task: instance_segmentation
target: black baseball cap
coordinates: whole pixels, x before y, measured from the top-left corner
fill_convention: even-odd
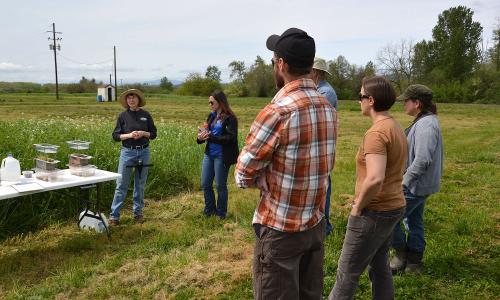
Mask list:
[[[270,50],[275,52],[277,56],[283,59],[289,65],[300,68],[305,68],[312,67],[315,55],[315,43],[313,38],[308,35],[305,31],[297,28],[289,28],[281,35],[271,35],[266,42],[266,47]]]

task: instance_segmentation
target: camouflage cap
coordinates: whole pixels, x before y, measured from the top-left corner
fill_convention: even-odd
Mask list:
[[[415,84],[408,86],[406,90],[398,97],[397,98],[398,101],[404,101],[410,99],[417,100],[417,99],[421,100],[423,99],[427,100],[427,99],[431,100],[433,95],[433,91],[431,89],[424,85],[418,84]]]

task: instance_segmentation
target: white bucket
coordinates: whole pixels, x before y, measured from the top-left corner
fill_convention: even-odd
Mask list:
[[[21,171],[20,164],[18,160],[12,157],[12,154],[9,154],[8,157],[3,159],[1,164],[0,171],[0,176],[1,180],[6,181],[19,181],[20,179]]]

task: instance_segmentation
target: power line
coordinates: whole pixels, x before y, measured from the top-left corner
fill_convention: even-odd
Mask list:
[[[79,64],[84,65],[98,65],[108,63],[113,61],[113,59],[109,59],[104,61],[92,63],[86,63],[74,60],[64,56],[60,54],[59,54],[61,57],[68,61]]]
[[[56,36],[56,34],[62,34],[62,32],[55,32],[55,23],[52,23],[52,31],[46,31],[52,33],[52,37],[48,36],[48,40],[54,42],[49,45],[49,49],[54,52],[55,73],[56,83],[56,99],[59,99],[58,84],[57,61],[57,51],[61,50],[60,42],[62,38]],[[95,65],[103,65],[107,63],[112,62],[110,66],[114,72],[115,90],[115,102],[117,99],[117,93],[118,89],[117,85],[116,64],[116,45],[113,48],[113,59],[108,59],[103,61],[92,63],[87,63],[79,61],[60,55],[63,59],[77,64],[90,66]],[[111,73],[110,76],[110,84],[112,83],[111,78]]]

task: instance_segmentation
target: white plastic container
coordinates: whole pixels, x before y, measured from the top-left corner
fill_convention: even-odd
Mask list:
[[[86,177],[94,176],[94,175],[96,171],[97,167],[93,165],[79,166],[77,166],[69,165],[70,174],[77,176]]]
[[[1,180],[6,181],[18,181],[20,180],[21,172],[20,164],[18,160],[14,158],[13,158],[12,154],[9,153],[7,158],[3,159],[1,164],[0,171],[1,175],[0,176]]]
[[[58,169],[52,170],[47,170],[36,168],[35,169],[35,174],[36,179],[45,181],[50,182],[54,182],[58,181],[59,176],[61,172],[62,171]]]

